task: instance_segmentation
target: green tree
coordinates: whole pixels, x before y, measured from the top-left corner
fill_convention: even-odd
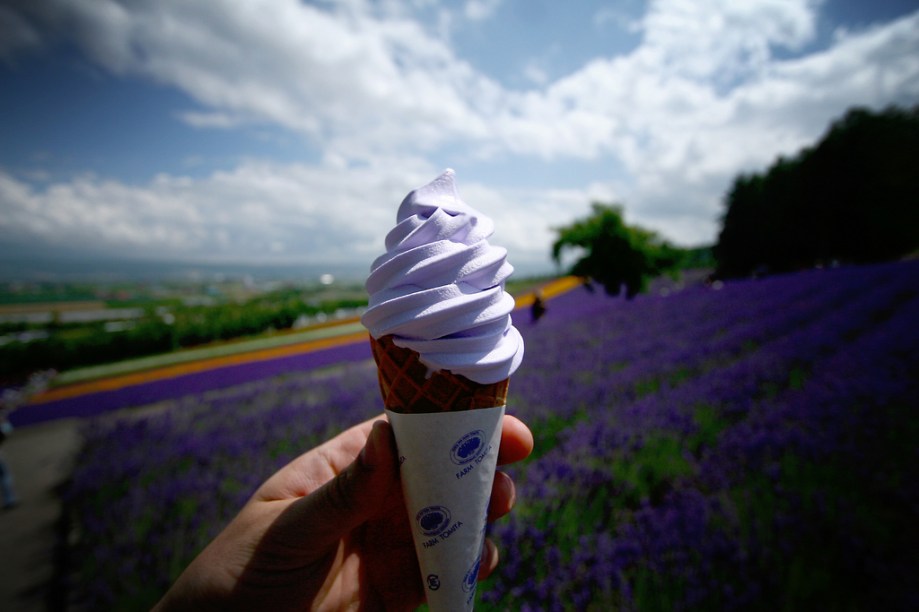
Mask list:
[[[627,297],[632,297],[644,289],[649,279],[676,268],[680,263],[682,251],[672,246],[652,231],[636,226],[630,226],[625,223],[621,207],[614,204],[592,203],[592,214],[567,226],[555,229],[558,236],[552,246],[552,258],[559,265],[564,252],[571,250],[584,254],[571,266],[570,274],[594,279],[601,284],[608,295],[619,295],[624,285]]]
[[[866,262],[894,259],[919,249],[919,106],[911,110],[889,109],[881,112],[853,109],[833,124],[819,142],[790,159],[780,158],[765,173],[738,177],[726,197],[726,210],[715,252],[720,276],[739,276],[762,270],[776,272],[789,271],[831,261]]]

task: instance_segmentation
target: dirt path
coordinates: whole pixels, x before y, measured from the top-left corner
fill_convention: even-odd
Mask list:
[[[54,575],[57,534],[62,511],[56,490],[70,474],[74,456],[79,446],[79,420],[64,419],[17,429],[0,447],[0,453],[13,474],[15,489],[21,502],[15,509],[0,512],[0,554],[2,558],[2,570],[0,574],[0,610],[15,612],[28,612],[60,609],[62,594],[55,588]]]

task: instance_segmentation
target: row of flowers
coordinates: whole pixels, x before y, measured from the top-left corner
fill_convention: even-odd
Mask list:
[[[711,287],[700,284],[666,296],[648,295],[625,301],[578,289],[548,301],[546,314],[535,323],[521,310],[514,320],[526,338],[526,359],[512,381],[509,410],[529,423],[538,441],[533,458],[513,468],[520,501],[514,513],[491,529],[503,553],[498,572],[480,589],[483,609],[767,609],[791,607],[896,609],[916,603],[915,524],[918,433],[910,412],[917,396],[919,295],[916,262],[811,272]],[[93,609],[147,609],[202,546],[222,528],[258,484],[286,461],[349,425],[380,412],[374,365],[366,361],[337,368],[271,378],[162,403],[130,417],[96,419],[86,430],[86,443],[65,496],[71,520],[72,598]]]

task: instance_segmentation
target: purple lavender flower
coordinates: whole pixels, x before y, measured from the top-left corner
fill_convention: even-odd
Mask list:
[[[576,290],[550,300],[538,325],[522,325],[528,355],[512,381],[508,411],[527,421],[537,439],[536,451],[525,463],[508,467],[518,485],[518,505],[512,514],[489,529],[503,553],[497,572],[480,589],[480,609],[560,610],[581,609],[914,609],[919,606],[916,511],[919,504],[919,434],[914,413],[919,392],[919,261],[819,271],[727,283],[719,291],[699,284],[668,295],[644,295],[627,302]],[[77,561],[73,597],[89,608],[147,607],[255,489],[279,465],[347,426],[380,410],[374,367],[368,358],[342,368],[249,379],[242,385],[193,391],[185,398],[166,401],[156,414],[126,418],[100,418],[87,424],[85,445],[64,498],[78,539],[69,557]]]

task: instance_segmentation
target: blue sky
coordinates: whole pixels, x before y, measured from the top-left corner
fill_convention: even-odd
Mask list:
[[[792,155],[821,136],[830,122],[851,107],[919,104],[919,7],[914,0],[679,0],[564,3],[522,0],[305,2],[278,0],[198,3],[42,0],[30,3],[0,0],[0,260],[21,257],[144,258],[235,263],[369,264],[379,252],[404,193],[453,166],[463,199],[497,221],[493,243],[508,247],[510,260],[523,272],[552,269],[548,258],[554,228],[587,213],[592,200],[623,203],[627,221],[651,228],[681,246],[714,242],[724,195],[737,173],[763,170],[779,155]]]

